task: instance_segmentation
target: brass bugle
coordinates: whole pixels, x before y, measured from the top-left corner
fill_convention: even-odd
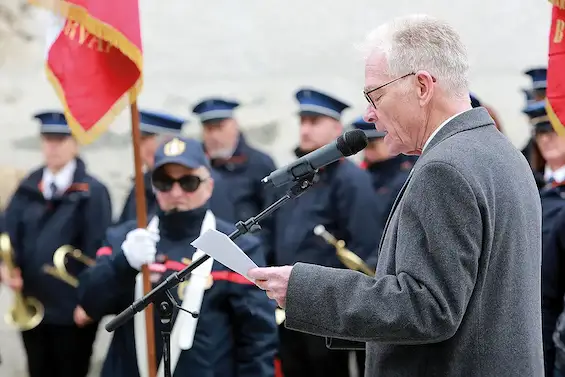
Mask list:
[[[332,245],[336,248],[336,253],[341,262],[348,268],[354,270],[362,272],[370,276],[374,276],[375,272],[357,255],[351,251],[347,249],[344,240],[338,240],[331,234],[327,231],[323,225],[319,224],[314,229],[314,234],[315,234],[321,237],[328,243]]]
[[[40,324],[44,316],[44,307],[35,297],[24,297],[20,291],[14,291],[14,303],[5,316],[5,320],[8,324],[16,327],[23,331],[31,330]],[[0,251],[3,262],[11,275],[15,269],[15,265],[13,261],[13,252],[10,239],[8,233],[2,233],[0,236]]]
[[[63,245],[56,250],[53,256],[53,265],[44,265],[43,270],[50,275],[65,282],[75,288],[79,285],[78,279],[67,271],[66,264],[69,257],[74,259],[90,267],[95,265],[95,261],[91,258],[85,255],[79,250],[70,245]]]
[[[337,240],[333,235],[326,231],[325,227],[321,224],[314,227],[314,234],[315,234],[321,237],[327,242],[336,248],[336,253],[341,262],[348,268],[354,270],[362,272],[370,276],[374,276],[375,272],[358,256],[354,253],[346,248],[344,240]],[[279,307],[277,307],[275,311],[275,317],[277,325],[282,324],[286,318],[285,310]]]

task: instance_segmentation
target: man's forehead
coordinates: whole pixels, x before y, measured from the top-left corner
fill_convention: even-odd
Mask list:
[[[366,60],[365,69],[365,90],[367,91],[375,88],[384,84],[388,80],[387,67],[388,69],[386,58],[384,54],[377,50],[368,56]]]

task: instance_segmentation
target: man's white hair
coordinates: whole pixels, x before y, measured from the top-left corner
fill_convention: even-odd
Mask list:
[[[393,78],[421,70],[428,71],[444,89],[448,95],[463,96],[468,92],[468,74],[469,66],[466,49],[455,29],[445,22],[426,15],[411,15],[394,19],[369,33],[362,47],[367,59],[376,50],[384,54],[388,66],[386,73]]]

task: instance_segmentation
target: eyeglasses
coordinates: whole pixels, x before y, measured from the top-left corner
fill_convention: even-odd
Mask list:
[[[400,77],[392,80],[380,86],[367,91],[363,91],[363,93],[367,101],[375,108],[376,108],[376,106],[372,99],[370,98],[369,94],[386,86],[404,78],[416,74],[415,72],[411,72]],[[437,81],[435,77],[431,75],[432,81],[435,83]]]
[[[374,92],[395,82],[407,77],[415,74],[415,72],[412,72],[392,80],[384,84],[372,89],[367,91],[363,91],[363,93],[366,99],[372,106],[376,108],[376,106],[369,94]]]
[[[167,192],[171,191],[175,183],[178,183],[182,190],[189,193],[195,192],[199,187],[201,183],[209,179],[207,178],[201,178],[197,176],[193,175],[185,175],[180,177],[176,179],[164,174],[153,178],[152,183],[155,188],[159,191],[163,192]]]

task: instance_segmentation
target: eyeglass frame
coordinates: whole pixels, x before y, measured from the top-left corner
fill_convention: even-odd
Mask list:
[[[399,77],[394,79],[384,84],[372,89],[367,91],[363,89],[363,93],[365,98],[373,108],[376,108],[376,106],[369,94],[400,80],[409,76],[414,75],[417,73],[415,72],[411,72]],[[437,82],[436,81],[435,77],[432,76],[432,77],[433,82]]]
[[[163,180],[161,179],[153,179],[153,185],[157,190],[157,191],[166,193],[170,192],[173,188],[175,184],[178,184],[182,191],[186,193],[194,193],[200,188],[201,184],[209,180],[209,177],[202,178],[196,175],[191,174],[187,174],[182,176],[178,178],[174,178],[166,174],[162,174],[162,177],[165,177],[169,182],[165,183],[170,183],[170,187],[164,188],[166,187],[162,186]],[[195,188],[191,191],[186,189],[183,185],[182,181],[187,179],[192,179],[198,182]],[[154,182],[158,182],[157,186]]]

